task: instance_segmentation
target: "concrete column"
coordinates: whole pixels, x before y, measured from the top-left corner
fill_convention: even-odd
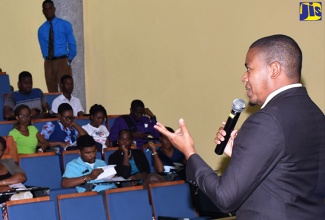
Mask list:
[[[79,98],[86,113],[88,113],[88,109],[86,109],[85,79],[84,58],[84,36],[83,13],[83,0],[53,0],[56,8],[56,16],[69,21],[72,25],[77,44],[77,55],[74,59],[72,63],[72,69],[74,81],[74,90],[73,95]]]

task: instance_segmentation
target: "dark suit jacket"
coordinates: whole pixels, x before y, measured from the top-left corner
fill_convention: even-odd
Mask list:
[[[324,203],[325,193],[325,116],[309,97],[304,87],[299,87],[286,90],[275,96],[265,107],[249,117],[243,124],[234,143],[231,161],[222,177],[218,177],[210,167],[196,154],[192,155],[187,162],[187,177],[189,181],[199,186],[222,211],[227,212],[237,210],[237,220],[273,219],[282,220],[292,219],[297,220],[306,220],[325,219],[325,207]]]

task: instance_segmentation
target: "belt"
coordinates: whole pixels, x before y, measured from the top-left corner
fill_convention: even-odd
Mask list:
[[[47,60],[56,60],[63,59],[68,57],[68,55],[62,55],[64,56],[52,57],[53,58],[46,57]]]

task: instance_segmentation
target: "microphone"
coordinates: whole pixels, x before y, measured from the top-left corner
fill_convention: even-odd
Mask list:
[[[226,136],[224,136],[224,138],[225,140],[221,142],[222,143],[216,145],[215,152],[216,154],[221,155],[222,155],[227,144],[229,140],[231,133],[233,130],[235,126],[242,111],[245,109],[246,105],[245,101],[242,99],[238,98],[233,101],[232,109],[230,113],[226,123],[224,129],[226,132]]]

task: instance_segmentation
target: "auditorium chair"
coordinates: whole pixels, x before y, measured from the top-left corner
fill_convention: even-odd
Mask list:
[[[14,123],[17,121],[0,121],[0,136],[7,136],[12,129],[14,128]]]
[[[55,206],[54,207],[54,202],[50,200],[49,196],[43,196],[45,197],[40,197],[28,199],[9,201],[6,202],[7,211],[9,220],[27,220],[31,219],[36,220],[57,220]]]
[[[108,217],[109,220],[125,220],[129,219],[136,220],[152,220],[152,212],[148,196],[148,191],[141,186],[131,186],[133,187],[128,187],[105,190],[105,194]]]
[[[198,217],[198,215],[195,210],[192,202],[190,189],[188,183],[186,183],[182,180],[178,181],[175,181],[149,184],[150,196],[154,215],[155,219],[177,219],[179,218],[194,219]],[[206,218],[199,218],[202,219],[208,219]]]
[[[59,212],[58,207],[57,198],[59,195],[68,194],[77,193],[77,190],[74,188],[59,188],[61,189],[56,189],[50,190],[50,200],[54,202],[54,204],[56,212],[55,214],[56,214],[57,219],[59,219]]]
[[[69,220],[73,219],[84,220],[94,219],[99,220],[106,220],[107,218],[105,211],[104,203],[102,195],[97,194],[97,192],[88,192],[68,194],[64,194],[57,197],[58,201],[59,212],[60,220]],[[122,206],[124,204],[119,204]]]
[[[50,108],[51,110],[52,108],[52,104],[53,100],[62,94],[61,92],[56,92],[52,93],[43,93],[44,96]]]
[[[47,188],[54,189],[61,188],[61,179],[62,175],[60,167],[59,157],[53,152],[44,152],[46,153],[24,154],[19,154],[19,164],[21,168],[26,172],[27,180],[24,184],[28,186],[49,187]]]

